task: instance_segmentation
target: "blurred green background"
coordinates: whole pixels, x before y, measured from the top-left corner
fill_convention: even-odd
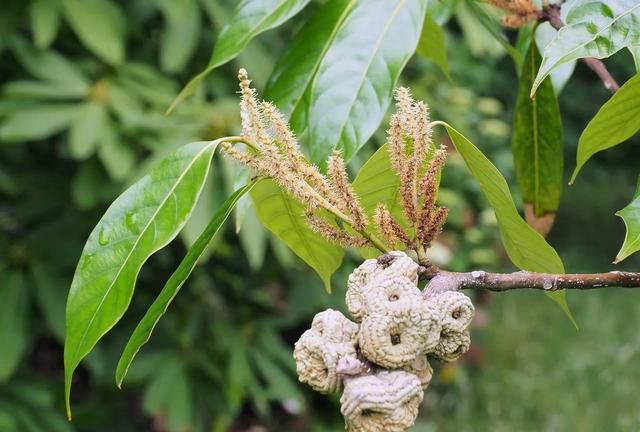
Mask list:
[[[234,8],[234,1],[196,0],[4,0],[0,14],[0,332],[0,432],[117,431],[343,431],[337,398],[326,398],[297,383],[291,348],[316,312],[328,307],[344,309],[344,283],[359,257],[350,254],[334,278],[334,293],[326,295],[318,278],[262,228],[250,211],[238,236],[230,222],[137,359],[122,390],[116,389],[113,376],[116,360],[131,331],[221,200],[234,186],[229,164],[216,157],[214,175],[182,237],[150,259],[142,270],[131,310],[81,367],[74,382],[74,423],[63,418],[62,395],[64,305],[74,268],[87,235],[111,201],[161,157],[185,142],[211,139],[239,131],[235,70],[246,67],[261,90],[280,53],[309,10],[279,29],[257,37],[237,59],[212,73],[201,88],[169,117],[163,114],[183,84],[206,66],[216,36]],[[579,332],[541,292],[476,293],[478,310],[472,350],[457,364],[436,365],[437,376],[427,392],[416,431],[635,431],[640,427],[637,391],[640,381],[640,340],[635,325],[640,312],[640,293],[616,289],[570,293],[569,302],[580,327]],[[517,91],[517,73],[502,49],[462,6],[453,16],[443,15],[452,79],[417,54],[408,65],[401,82],[430,104],[434,118],[446,120],[470,137],[505,174],[518,201],[510,145],[510,124]],[[582,172],[575,186],[566,188],[550,239],[571,272],[607,271],[625,233],[622,221],[613,215],[631,199],[640,165],[637,139],[595,157]],[[451,270],[513,270],[502,250],[494,218],[458,156],[450,155],[439,199],[450,208],[450,221],[432,252],[432,259]],[[572,168],[578,135],[609,94],[591,72],[580,64],[560,97],[565,132],[567,181]],[[607,62],[621,83],[633,74],[632,60],[625,50]],[[384,139],[383,127],[350,165],[353,174]],[[617,268],[638,270],[640,259],[632,257]]]

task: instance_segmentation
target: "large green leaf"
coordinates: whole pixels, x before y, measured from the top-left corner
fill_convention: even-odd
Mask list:
[[[446,49],[444,33],[441,27],[427,14],[424,22],[422,31],[417,49],[417,53],[436,64],[444,73],[448,78],[450,73]]]
[[[616,257],[614,262],[617,263],[623,260],[640,249],[640,179],[639,179],[637,188],[631,203],[616,213],[616,215],[622,218],[626,227],[626,235],[622,246]]]
[[[116,383],[120,387],[135,356],[142,346],[148,342],[156,325],[164,314],[184,283],[190,275],[212,239],[220,229],[239,200],[252,188],[255,183],[249,183],[232,194],[222,205],[212,218],[166,283],[158,296],[139,323],[130,338],[119,360],[116,371]]]
[[[583,165],[597,152],[610,148],[626,140],[640,130],[640,74],[637,74],[625,83],[599,110],[580,136],[577,152],[577,165],[570,180],[572,184]]]
[[[393,91],[400,73],[415,50],[420,36],[426,9],[427,0],[368,0],[357,2],[335,35],[335,39],[322,58],[305,102],[308,113],[306,124],[292,123],[308,148],[312,161],[322,165],[335,148],[343,150],[344,158],[348,161],[377,129],[391,101]]]
[[[344,252],[342,248],[329,243],[322,237],[309,228],[304,218],[304,209],[302,205],[286,194],[282,192],[273,180],[262,180],[256,184],[255,188],[251,191],[251,196],[256,213],[260,222],[280,239],[297,255],[316,271],[321,278],[328,292],[330,289],[330,277],[340,265]]]
[[[23,274],[16,272],[8,272],[0,277],[0,341],[2,341],[2,347],[0,350],[0,383],[6,381],[20,364],[24,352],[27,347],[28,337],[27,327],[28,305]]]
[[[455,129],[444,122],[437,122],[444,125],[451,140],[472,174],[478,182],[482,191],[493,209],[501,232],[502,242],[509,257],[516,266],[527,271],[547,273],[564,273],[564,267],[561,259],[553,247],[548,244],[545,239],[522,219],[515,206],[506,180],[498,170],[483,154],[477,147]],[[574,321],[566,301],[565,290],[547,293],[562,309],[575,325]]]
[[[172,103],[168,111],[171,112],[175,107],[179,103],[192,93],[204,77],[214,69],[226,63],[236,57],[254,37],[263,32],[281,25],[302,10],[310,0],[243,0],[238,3],[234,12],[228,23],[222,30],[216,42],[212,56],[206,69],[193,78],[182,90]]]
[[[512,144],[517,179],[525,204],[532,205],[535,216],[542,216],[546,213],[554,213],[558,208],[562,186],[563,158],[561,118],[551,79],[546,79],[542,84],[533,98],[529,98],[529,91],[541,60],[536,43],[531,43],[524,62],[520,78],[517,103],[515,108]]]
[[[631,48],[634,55],[640,43],[640,3],[636,0],[574,0],[566,5],[563,9],[563,17],[565,24],[558,32],[556,36],[549,44],[544,52],[542,63],[532,86],[531,93],[532,95],[548,74],[558,66],[580,58],[591,57],[600,59],[608,57],[625,48]]]
[[[112,65],[118,65],[123,62],[125,51],[125,30],[124,15],[116,3],[109,0],[63,0],[65,18],[74,32],[83,44],[99,58]]]
[[[169,243],[185,224],[194,207],[208,173],[211,159],[218,141],[192,143],[177,150],[126,191],[111,205],[90,235],[80,258],[67,300],[66,317],[66,337],[64,353],[65,373],[65,397],[69,417],[70,407],[69,399],[72,375],[79,363],[93,348],[99,339],[117,323],[128,307],[140,269],[149,256]]]

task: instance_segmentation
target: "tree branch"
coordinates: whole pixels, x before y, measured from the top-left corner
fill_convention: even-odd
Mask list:
[[[584,274],[553,274],[522,271],[511,273],[490,273],[482,271],[477,271],[462,273],[439,271],[431,279],[424,291],[426,297],[445,291],[468,289],[483,289],[498,292],[527,288],[548,291],[553,291],[565,289],[576,289],[583,290],[610,287],[640,288],[640,273],[614,271],[606,273]]]
[[[606,66],[601,60],[589,57],[581,59],[601,80],[607,89],[614,93],[619,89],[619,85],[608,70]],[[565,25],[561,19],[560,10],[560,3],[546,5],[541,15],[541,21],[548,21],[554,29],[559,30]]]

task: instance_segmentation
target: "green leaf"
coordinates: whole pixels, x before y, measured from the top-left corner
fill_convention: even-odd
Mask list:
[[[316,271],[322,280],[327,291],[331,290],[330,278],[340,265],[345,251],[340,247],[330,244],[322,237],[309,228],[304,218],[304,209],[302,205],[286,194],[271,180],[262,180],[256,184],[255,188],[251,191],[251,196],[256,213],[261,223],[287,245],[291,250]]]
[[[205,70],[193,78],[181,91],[172,103],[168,110],[170,112],[183,100],[193,92],[203,78],[214,69],[226,63],[236,57],[254,37],[287,21],[299,12],[308,4],[310,0],[243,0],[238,3],[234,12],[228,23],[222,30],[216,42],[212,56]]]
[[[99,140],[103,134],[107,121],[108,114],[105,105],[95,102],[87,102],[79,107],[79,111],[74,120],[69,131],[69,150],[72,157],[79,160],[87,158],[94,153],[98,145]]]
[[[570,183],[573,183],[583,165],[597,152],[610,148],[626,140],[636,133],[640,128],[640,74],[637,74],[625,83],[599,110],[580,136],[577,152],[577,165],[573,173]]]
[[[119,134],[115,124],[111,121],[108,121],[103,128],[98,150],[98,156],[110,177],[115,181],[123,181],[133,170],[136,163],[136,155],[131,145],[122,138]]]
[[[551,71],[550,75],[556,95],[559,95],[573,73],[577,62],[578,61],[574,60],[558,66]],[[558,31],[552,27],[549,22],[545,22],[536,26],[535,33],[535,41],[540,52],[544,52],[546,48],[556,36]]]
[[[142,403],[144,411],[148,414],[154,416],[160,415],[166,422],[166,431],[184,431],[193,430],[191,391],[187,374],[184,368],[182,359],[174,355],[168,359],[156,373],[145,390]]]
[[[23,274],[17,273],[5,273],[0,279],[0,341],[2,341],[2,349],[0,349],[0,383],[5,382],[14,372],[19,365],[29,340],[26,325],[28,303],[26,293]]]
[[[93,348],[100,338],[118,322],[128,307],[140,269],[148,257],[166,245],[178,234],[192,212],[208,173],[211,159],[219,141],[192,143],[177,150],[115,200],[91,233],[84,248],[75,273],[67,301],[66,316],[66,337],[64,353],[65,373],[65,398],[68,416],[70,416],[70,391],[72,375],[79,363]]]
[[[78,113],[80,107],[74,104],[50,104],[48,105],[37,105],[30,107],[26,107],[10,113],[0,125],[0,140],[11,142],[16,142],[34,140],[40,140],[60,132],[68,127],[72,122]]]
[[[61,86],[60,83],[24,80],[8,82],[3,88],[3,95],[8,98],[25,99],[62,99],[66,100],[70,98],[83,98],[86,94],[86,89],[82,89],[75,87],[71,87]]]
[[[544,79],[552,70],[561,65],[582,58],[591,57],[600,59],[609,57],[624,48],[637,47],[640,43],[640,3],[636,0],[607,0],[603,1],[585,0],[574,0],[566,5],[562,12],[565,24],[558,32],[556,36],[549,44],[544,52],[542,62],[531,90],[532,95]]]
[[[156,0],[164,16],[165,26],[164,30],[162,34],[160,52],[160,63],[163,70],[169,73],[176,73],[182,71],[192,55],[197,45],[201,27],[200,9],[197,0]]]
[[[500,230],[503,244],[507,253],[513,264],[522,269],[533,272],[550,273],[564,273],[564,267],[561,259],[553,247],[548,244],[544,238],[524,221],[519,214],[513,201],[507,182],[498,170],[482,153],[477,147],[455,129],[444,122],[437,122],[445,126],[449,136],[457,150],[463,158],[467,166],[479,184],[482,191],[495,213]],[[547,293],[561,308],[573,323],[577,327],[566,301],[566,292],[564,290]]]
[[[102,60],[111,65],[119,65],[124,61],[125,53],[125,30],[124,15],[117,4],[109,0],[63,0],[65,18],[76,35],[86,47]]]
[[[476,0],[466,0],[465,4],[473,14],[474,17],[482,26],[504,49],[511,57],[516,65],[521,64],[522,60],[520,54],[516,48],[510,44],[497,17],[489,12],[489,6]],[[466,37],[471,38],[476,37],[476,34],[470,34]]]
[[[626,235],[622,246],[615,259],[614,263],[618,263],[625,259],[632,254],[640,250],[640,179],[639,179],[637,188],[631,203],[615,214],[623,219],[626,229]]]
[[[231,195],[214,215],[207,226],[194,243],[167,282],[158,296],[135,329],[122,353],[116,369],[116,380],[118,387],[120,387],[134,358],[142,346],[148,342],[155,327],[195,267],[210,242],[220,229],[241,197],[251,190],[255,183],[249,183]]]
[[[547,213],[554,213],[558,209],[562,187],[563,157],[562,127],[559,109],[551,80],[545,80],[534,97],[529,98],[529,90],[541,60],[536,43],[531,43],[523,65],[519,83],[517,103],[515,108],[512,144],[517,181],[522,193],[524,204],[532,206],[534,215],[539,217]]]
[[[308,111],[307,122],[303,125],[293,120],[292,124],[301,137],[314,163],[323,164],[334,149],[341,149],[347,161],[355,154],[377,129],[391,101],[393,91],[400,73],[415,50],[420,37],[426,9],[427,0],[369,0],[357,2],[336,34],[335,39],[322,58],[305,102],[305,107]]]
[[[29,9],[31,22],[31,28],[33,33],[35,45],[41,49],[49,47],[57,35],[61,19],[61,9],[59,0],[34,0],[30,5]]]
[[[417,49],[417,53],[436,64],[448,78],[450,75],[449,64],[448,64],[445,40],[444,33],[441,27],[426,14],[422,31]]]

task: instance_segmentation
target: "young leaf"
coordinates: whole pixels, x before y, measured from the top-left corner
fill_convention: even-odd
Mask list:
[[[422,31],[416,52],[425,58],[431,61],[438,66],[448,78],[450,74],[446,49],[444,33],[441,27],[427,14],[425,18]]]
[[[577,165],[573,173],[570,183],[573,183],[583,165],[597,152],[610,148],[626,140],[640,130],[640,82],[640,73],[629,80],[601,107],[580,136],[577,152]]]
[[[614,263],[618,263],[625,259],[632,254],[640,250],[640,179],[639,179],[635,194],[631,203],[621,210],[616,213],[616,215],[622,218],[625,224],[626,230],[625,238],[622,246],[615,259]]]
[[[223,225],[239,200],[253,187],[255,183],[249,183],[232,194],[221,206],[211,219],[209,223],[194,243],[167,282],[158,296],[139,323],[130,338],[122,353],[116,369],[116,384],[120,387],[136,355],[142,346],[148,342],[155,327],[197,264],[210,242]]]
[[[172,111],[179,103],[192,93],[203,78],[214,69],[226,63],[236,57],[254,37],[263,32],[281,25],[302,10],[310,0],[244,0],[239,2],[228,24],[222,30],[216,42],[212,56],[206,69],[193,78],[181,91],[169,108],[168,112]]]
[[[533,98],[529,98],[529,90],[540,63],[540,56],[536,43],[531,43],[524,62],[520,78],[517,103],[515,108],[512,144],[517,181],[522,193],[525,206],[532,206],[532,215],[537,222],[545,214],[554,213],[558,208],[562,186],[563,160],[562,129],[559,109],[551,80],[546,78]],[[544,227],[541,233],[545,235],[552,226]]]
[[[331,287],[330,280],[331,276],[340,265],[344,252],[342,248],[329,243],[322,237],[309,228],[304,218],[304,209],[300,204],[286,194],[271,180],[262,180],[256,184],[255,188],[251,191],[251,196],[256,213],[261,223],[281,240],[297,255],[316,271],[322,280],[326,288],[330,293]]]
[[[61,8],[58,0],[36,0],[30,3],[29,10],[33,35],[35,44],[38,48],[43,49],[49,47],[57,35],[61,18]]]
[[[378,127],[392,99],[392,93],[400,73],[415,50],[420,36],[426,9],[426,0],[370,0],[357,2],[336,34],[334,41],[328,48],[320,63],[311,88],[305,98],[305,107],[308,111],[307,123],[303,125],[292,122],[298,133],[307,136],[306,146],[314,163],[323,164],[334,149],[341,149],[347,162],[360,148]]]
[[[124,17],[122,12],[115,2],[107,0],[63,0],[65,18],[74,32],[83,44],[98,57],[107,63],[113,65],[118,65],[123,62],[125,49],[125,34]]]
[[[66,315],[66,337],[64,351],[65,375],[65,398],[68,416],[70,416],[70,391],[72,375],[79,363],[93,348],[100,338],[118,322],[128,307],[140,269],[148,257],[169,243],[183,227],[195,205],[208,173],[211,159],[219,141],[191,143],[175,151],[114,201],[91,233],[81,255],[67,300]]]
[[[477,147],[455,129],[444,122],[438,122],[445,127],[450,138],[457,150],[463,158],[467,166],[479,184],[481,189],[495,213],[500,230],[503,244],[510,259],[518,267],[527,271],[547,273],[564,273],[564,266],[557,252],[546,242],[544,238],[524,221],[519,214],[513,201],[507,182],[498,170],[482,153]],[[566,301],[565,290],[547,293],[561,308],[572,322],[576,325]]]
[[[556,67],[580,58],[591,57],[600,59],[608,57],[625,48],[637,47],[640,43],[640,3],[636,0],[575,0],[567,4],[568,9],[563,11],[565,26],[561,28],[544,52],[542,63],[531,89],[532,96],[546,76]]]

